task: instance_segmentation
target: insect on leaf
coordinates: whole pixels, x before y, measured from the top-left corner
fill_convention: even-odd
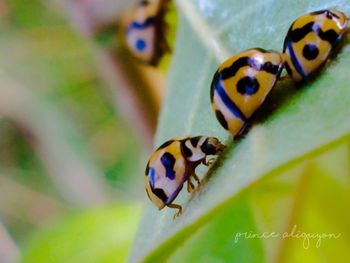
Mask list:
[[[130,258],[130,262],[160,262],[166,259],[175,262],[192,262],[200,258],[210,260],[221,259],[225,262],[241,261],[250,262],[292,262],[306,260],[320,262],[320,254],[332,258],[336,246],[343,248],[349,245],[349,239],[335,239],[325,242],[319,251],[315,248],[308,254],[303,250],[302,240],[268,239],[243,239],[237,244],[233,243],[235,232],[262,233],[266,231],[290,231],[294,224],[300,223],[301,231],[347,233],[345,221],[350,218],[347,212],[342,219],[336,219],[322,211],[322,205],[336,214],[349,209],[349,144],[350,122],[349,108],[350,96],[349,84],[350,48],[348,36],[339,53],[314,80],[297,89],[289,79],[283,79],[277,84],[270,99],[255,118],[249,132],[242,138],[233,142],[232,138],[218,123],[210,107],[209,88],[214,73],[218,66],[231,55],[246,49],[256,47],[281,51],[285,35],[291,23],[301,14],[326,8],[336,8],[350,15],[350,4],[346,1],[331,1],[327,0],[305,1],[249,0],[245,1],[229,0],[177,0],[178,24],[175,46],[169,73],[169,86],[160,118],[155,146],[175,136],[187,135],[191,136],[202,135],[214,136],[226,143],[228,149],[209,170],[200,166],[196,172],[204,181],[199,191],[192,196],[183,190],[174,203],[183,204],[184,214],[176,220],[171,220],[174,213],[170,208],[159,211],[148,200]],[[337,193],[333,199],[319,203],[310,195],[315,192],[315,197],[321,197],[325,190],[329,193]],[[344,255],[340,253],[336,255],[341,263]]]

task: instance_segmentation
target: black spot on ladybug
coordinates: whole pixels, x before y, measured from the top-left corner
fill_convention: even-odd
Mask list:
[[[221,126],[227,130],[228,128],[228,124],[223,115],[221,112],[222,111],[216,110],[215,113],[216,117],[221,125],[223,125]]]
[[[185,158],[187,158],[191,156],[192,156],[192,151],[185,145],[185,141],[183,141],[181,145],[182,154],[183,153]]]
[[[247,76],[239,80],[237,84],[237,90],[240,94],[245,95],[252,95],[256,93],[259,89],[259,83],[256,78],[251,77]]]
[[[303,49],[303,56],[308,60],[314,60],[319,54],[319,50],[316,45],[310,44],[306,44]]]
[[[328,42],[333,46],[336,41],[337,41],[338,37],[339,36],[337,32],[332,29],[326,30],[328,31],[323,31],[321,26],[318,24],[314,22],[310,22],[306,24],[303,27],[288,31],[287,37],[288,41],[290,40],[295,43],[299,42],[301,40],[308,34],[311,32],[313,32],[319,37],[323,40]]]
[[[165,152],[161,158],[161,162],[163,165],[166,171],[166,177],[172,180],[176,179],[175,178],[175,174],[174,167],[176,160],[173,155],[168,152]]]
[[[159,145],[158,150],[161,149],[162,149],[168,146],[174,142],[174,140],[171,140],[167,141],[160,146]]]
[[[268,53],[268,51],[264,49],[260,48],[255,48],[253,49],[262,53]]]
[[[149,172],[149,161],[146,166],[145,173],[146,176],[148,176]]]
[[[163,189],[157,188],[155,189],[153,189],[153,193],[158,197],[159,197],[165,204],[168,198]]]
[[[192,137],[190,140],[193,147],[197,147],[199,141],[201,137],[202,136],[195,136],[197,137]]]
[[[268,62],[264,63],[261,68],[263,70],[266,72],[276,75],[279,75],[282,68],[282,67],[278,66],[280,65],[276,65],[272,64],[269,60]]]

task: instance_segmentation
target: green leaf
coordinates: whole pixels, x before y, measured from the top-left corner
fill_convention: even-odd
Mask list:
[[[136,229],[140,212],[139,206],[132,205],[128,206],[109,207],[86,211],[78,212],[68,215],[57,222],[38,233],[29,243],[25,249],[22,257],[20,263],[36,263],[40,262],[51,263],[81,263],[94,263],[99,262],[103,263],[122,262],[126,260],[131,241]]]
[[[179,218],[172,221],[173,211],[167,208],[160,212],[149,201],[130,257],[131,262],[158,262],[170,258],[177,262],[189,262],[199,258],[203,252],[211,263],[220,258],[224,261],[267,262],[271,259],[281,262],[303,259],[318,262],[317,255],[304,257],[300,247],[295,248],[299,253],[293,252],[293,244],[296,240],[272,243],[276,240],[245,240],[241,250],[226,244],[234,235],[233,230],[247,230],[256,232],[288,230],[295,223],[301,222],[302,231],[331,229],[346,235],[346,226],[326,216],[313,200],[308,203],[312,212],[308,215],[304,206],[294,210],[296,205],[307,199],[306,195],[299,195],[300,180],[310,174],[305,192],[311,193],[327,189],[332,193],[336,190],[338,199],[330,200],[326,208],[337,207],[337,212],[348,207],[349,181],[340,194],[335,178],[349,176],[349,157],[340,164],[339,172],[337,159],[342,158],[342,151],[335,153],[336,158],[327,158],[319,165],[316,156],[330,154],[336,148],[344,145],[348,157],[348,144],[350,129],[349,103],[350,99],[348,68],[350,64],[350,48],[348,39],[339,54],[315,80],[297,90],[288,79],[279,82],[268,105],[261,111],[247,135],[235,142],[218,123],[210,107],[209,88],[213,74],[220,63],[234,53],[253,47],[281,50],[286,32],[294,19],[305,13],[325,8],[337,8],[350,14],[350,5],[345,1],[318,0],[314,1],[283,1],[183,0],[176,1],[179,17],[175,48],[170,69],[169,87],[160,119],[155,146],[172,137],[184,135],[205,135],[216,136],[227,144],[228,149],[210,170],[200,167],[197,171],[204,183],[199,191],[191,197],[184,189],[175,201],[184,206],[184,214]],[[333,168],[322,174],[322,183],[316,180],[323,163]],[[269,187],[267,181],[272,177],[283,181],[275,187]],[[331,255],[336,251],[325,245],[322,251]],[[349,245],[349,240],[345,238],[334,241],[343,245]],[[280,244],[275,255],[271,252],[276,244]],[[247,190],[258,193],[250,199]],[[217,243],[222,237],[223,245],[219,249]],[[313,228],[309,225],[312,220],[317,220]],[[268,188],[270,196],[263,196]],[[283,182],[285,176],[287,181],[286,186]],[[202,249],[198,248],[205,241]],[[265,214],[274,212],[273,216]],[[323,220],[328,222],[322,225]]]
[[[349,142],[345,142],[329,149],[323,154],[297,164],[285,171],[279,172],[261,180],[238,197],[237,201],[218,214],[198,231],[189,237],[187,241],[170,258],[169,262],[322,262],[322,260],[330,262],[348,262],[349,230],[347,226],[350,219],[349,206],[350,191],[349,162]],[[292,233],[294,228],[295,237],[287,238],[278,237],[272,238],[253,238],[254,233]],[[322,238],[317,237],[307,239],[302,236],[297,237],[298,232],[308,234],[341,234],[339,238],[326,237]],[[332,190],[332,199],[326,193]],[[163,256],[158,254],[157,259]]]

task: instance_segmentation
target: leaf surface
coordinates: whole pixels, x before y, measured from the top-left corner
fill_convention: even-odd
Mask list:
[[[264,180],[272,175],[276,176],[341,144],[347,143],[350,129],[350,119],[349,110],[350,94],[348,86],[350,79],[348,72],[350,64],[350,48],[348,39],[338,55],[314,81],[297,90],[288,79],[279,82],[272,95],[269,104],[265,106],[255,119],[252,127],[244,138],[233,142],[232,139],[218,123],[210,107],[209,90],[212,76],[220,63],[234,53],[253,47],[268,49],[281,50],[285,35],[291,23],[299,16],[308,12],[328,8],[337,8],[350,14],[350,4],[345,1],[283,1],[271,0],[267,1],[195,0],[176,0],[176,4],[179,16],[178,29],[169,77],[170,81],[157,132],[155,147],[170,138],[183,135],[195,136],[200,135],[216,136],[226,143],[228,149],[209,170],[202,167],[196,170],[204,183],[199,191],[192,196],[184,191],[177,197],[176,202],[184,206],[184,214],[179,218],[172,221],[173,211],[167,208],[160,212],[148,201],[130,259],[131,262],[147,261],[154,262],[168,258],[188,239],[199,229],[205,225],[212,227],[211,220],[217,219],[219,213],[235,214],[228,211],[240,211],[240,206],[243,212],[237,213],[237,217],[243,217],[242,227],[253,231],[259,228],[259,220],[244,220],[246,213],[254,213],[253,207],[239,198],[243,191],[261,184]],[[258,244],[254,240],[246,246],[256,246],[257,259],[251,261],[259,263],[259,252],[264,259],[269,249],[262,242]],[[299,172],[291,172],[296,184]],[[295,196],[288,192],[291,207]],[[280,220],[291,220],[280,213]],[[279,198],[277,189],[274,198]]]

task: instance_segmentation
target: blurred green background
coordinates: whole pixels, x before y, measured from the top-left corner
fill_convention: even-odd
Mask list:
[[[108,28],[110,38],[95,41],[91,38],[79,34],[79,28],[73,28],[69,16],[64,9],[66,3],[57,3],[39,0],[28,1],[18,0],[0,1],[0,84],[1,88],[0,111],[0,216],[3,250],[7,251],[6,255],[0,253],[0,262],[11,262],[11,258],[26,251],[29,243],[34,244],[37,235],[45,239],[38,255],[24,253],[25,262],[45,262],[36,257],[50,253],[50,242],[58,242],[53,262],[114,262],[125,259],[140,213],[140,201],[143,196],[142,181],[138,180],[143,171],[144,156],[150,144],[144,143],[150,138],[143,138],[134,132],[133,126],[126,117],[128,113],[120,115],[118,100],[127,98],[119,98],[118,87],[111,86],[100,73],[101,67],[95,53],[97,49],[104,53],[106,46],[119,45],[115,42],[116,30],[113,24]],[[52,233],[47,237],[39,231],[54,227],[61,228],[60,234]],[[76,247],[77,238],[86,242]],[[88,246],[94,240],[102,246]],[[66,240],[71,240],[71,248],[67,250],[64,246],[70,247]],[[69,256],[74,252],[74,257]]]

